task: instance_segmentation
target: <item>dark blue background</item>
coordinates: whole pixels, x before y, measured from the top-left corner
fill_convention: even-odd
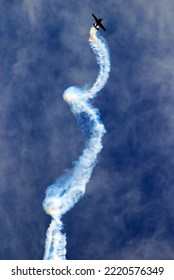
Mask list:
[[[82,152],[86,138],[81,132],[68,106],[62,98],[64,90],[71,85],[80,86],[92,85],[97,77],[98,67],[95,57],[88,43],[89,30],[93,22],[91,13],[103,17],[107,32],[100,31],[107,41],[110,51],[112,68],[109,81],[93,103],[99,108],[102,120],[107,130],[103,140],[103,148],[87,188],[86,196],[63,218],[67,235],[67,259],[174,259],[174,253],[174,2],[170,0],[125,0],[91,1],[27,0],[19,1],[1,0],[0,6],[1,18],[1,37],[0,54],[2,69],[0,83],[0,240],[0,259],[43,259],[45,234],[51,218],[43,212],[42,204],[47,186],[53,183],[66,169],[71,168],[73,162]]]

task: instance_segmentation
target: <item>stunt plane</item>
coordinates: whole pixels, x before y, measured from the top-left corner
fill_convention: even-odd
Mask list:
[[[103,23],[101,23],[103,19],[101,18],[98,19],[93,13],[92,15],[94,18],[96,22],[97,23],[93,24],[97,31],[98,29],[99,31],[99,27],[103,29],[105,32],[106,30],[106,28],[101,24]]]

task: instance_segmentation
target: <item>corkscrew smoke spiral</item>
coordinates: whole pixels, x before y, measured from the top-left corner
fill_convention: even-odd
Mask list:
[[[100,152],[102,148],[102,138],[105,132],[106,132],[104,126],[101,121],[97,109],[92,106],[90,102],[104,86],[108,80],[110,69],[110,59],[108,47],[105,41],[98,33],[96,29],[93,26],[90,31],[89,43],[95,54],[99,65],[99,74],[93,86],[89,90],[85,90],[75,87],[71,87],[65,90],[63,97],[70,107],[72,112],[77,119],[85,115],[85,124],[88,128],[89,136],[82,154],[77,161],[76,161],[72,170],[66,171],[64,175],[57,179],[55,183],[48,187],[46,191],[46,196],[43,202],[43,207],[46,213],[52,217],[52,220],[46,234],[45,249],[44,259],[66,259],[66,235],[63,230],[62,216],[70,210],[79,200],[85,193],[86,186],[91,176],[91,174],[96,163],[97,156]]]

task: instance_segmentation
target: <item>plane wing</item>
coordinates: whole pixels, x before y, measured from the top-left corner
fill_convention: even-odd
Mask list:
[[[93,14],[92,15],[96,21],[97,22],[98,22],[98,18]]]
[[[106,31],[106,29],[100,22],[99,26],[105,31]]]

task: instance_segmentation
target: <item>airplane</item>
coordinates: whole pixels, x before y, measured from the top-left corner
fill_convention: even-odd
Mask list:
[[[103,29],[105,32],[106,30],[106,28],[101,24],[103,23],[101,23],[103,19],[101,18],[97,18],[93,13],[92,15],[94,18],[96,22],[97,23],[93,24],[97,31],[98,29],[99,31],[99,27]]]

